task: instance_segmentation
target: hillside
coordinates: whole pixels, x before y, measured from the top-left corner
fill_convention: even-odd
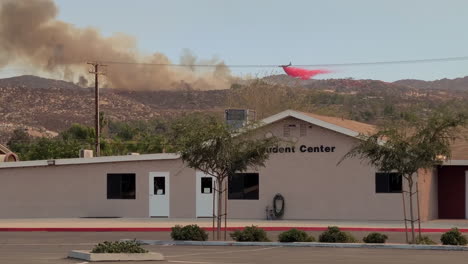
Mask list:
[[[398,113],[416,106],[422,111],[452,99],[467,100],[468,92],[452,88],[460,86],[461,80],[442,80],[424,90],[423,81],[400,81],[393,83],[371,80],[336,79],[299,81],[283,75],[264,77],[263,84],[253,91],[247,91],[252,83],[247,81],[235,86],[240,89],[202,91],[183,89],[168,91],[136,91],[109,89],[101,89],[101,110],[111,119],[120,121],[137,120],[149,120],[161,117],[173,116],[185,112],[201,111],[221,113],[226,107],[236,107],[255,108],[261,117],[289,108],[318,112],[325,114],[342,116],[371,123],[375,123],[386,115]],[[52,136],[74,123],[92,125],[94,117],[94,96],[92,88],[84,88],[69,82],[32,76],[20,76],[0,80],[0,142],[5,142],[15,128],[27,128],[30,134],[37,136]]]

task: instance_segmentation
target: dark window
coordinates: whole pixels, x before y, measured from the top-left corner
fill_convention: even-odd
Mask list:
[[[202,177],[201,180],[201,193],[208,194],[212,193],[212,178],[210,177]]]
[[[229,178],[228,187],[228,198],[232,200],[259,200],[259,173],[238,173]]]
[[[135,174],[129,173],[124,174],[107,174],[107,199],[135,199],[136,191],[135,178]]]
[[[401,193],[402,191],[402,178],[401,174],[397,173],[376,173],[376,179],[375,177],[376,187],[376,193]]]
[[[154,195],[165,195],[165,177],[154,177]]]

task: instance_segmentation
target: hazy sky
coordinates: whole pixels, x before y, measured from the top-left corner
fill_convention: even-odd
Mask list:
[[[320,64],[418,59],[463,56],[468,56],[468,0],[324,0],[320,1],[308,0],[184,0],[133,0],[82,0],[78,1],[55,0],[60,9],[59,19],[82,27],[91,26],[99,28],[105,36],[121,32],[135,36],[140,49],[147,53],[161,52],[177,63],[183,49],[190,48],[199,58],[210,58],[216,55],[228,64],[288,64]],[[373,66],[360,66],[333,68],[337,73],[324,76],[320,78],[345,77],[380,79],[388,81],[407,78],[426,79],[454,78],[468,75],[468,61],[421,64]],[[280,72],[279,68],[244,68],[232,70],[237,74],[261,75]]]

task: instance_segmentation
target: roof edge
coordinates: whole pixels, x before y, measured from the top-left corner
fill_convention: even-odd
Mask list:
[[[360,134],[359,132],[346,128],[324,121],[310,116],[298,111],[288,109],[284,111],[274,115],[266,118],[259,122],[264,125],[268,125],[284,119],[289,117],[293,117],[312,124],[343,134],[349,136],[357,138]]]
[[[52,162],[55,166],[68,165],[92,164],[105,163],[120,162],[137,161],[165,160],[180,159],[180,155],[173,153],[161,153],[157,154],[152,154],[132,155],[114,156],[110,156],[87,158],[56,159]],[[0,169],[5,168],[35,167],[45,166],[49,166],[49,160],[36,160],[34,161],[5,162],[0,162]]]

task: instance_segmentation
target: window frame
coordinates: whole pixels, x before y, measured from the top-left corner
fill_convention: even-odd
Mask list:
[[[255,172],[250,172],[252,173],[235,173],[235,177],[238,177],[239,175],[243,175],[241,183],[234,184],[233,182],[234,178],[229,176],[228,181],[228,200],[259,200],[260,196],[260,177],[259,173]],[[246,184],[245,177],[256,177],[256,185],[252,185],[252,187],[257,186],[255,189],[254,197],[248,197],[249,195],[245,191],[248,186],[246,188]],[[235,193],[233,189],[238,189],[240,184],[241,186],[242,192],[239,192]],[[242,194],[239,198],[236,194],[238,193]]]
[[[106,196],[107,200],[136,200],[136,190],[137,192],[136,183],[136,173],[107,173],[106,182],[107,191]],[[119,189],[118,193],[113,193],[115,186],[119,186],[118,189]],[[124,186],[123,183],[130,181],[129,186]],[[125,191],[126,187],[134,190]],[[111,182],[116,180],[118,182]],[[119,175],[118,180],[116,179]],[[130,178],[123,178],[128,177]]]
[[[403,191],[403,177],[401,173],[393,172],[376,172],[375,175],[375,193],[378,194],[401,194]],[[392,187],[392,183],[391,182],[395,177],[399,177],[399,179],[401,186],[400,188],[395,190],[396,189],[390,188]],[[385,176],[386,179],[378,179],[379,175],[380,177]],[[382,188],[381,184],[382,184],[385,183],[385,188]],[[380,182],[380,187],[379,185]]]

